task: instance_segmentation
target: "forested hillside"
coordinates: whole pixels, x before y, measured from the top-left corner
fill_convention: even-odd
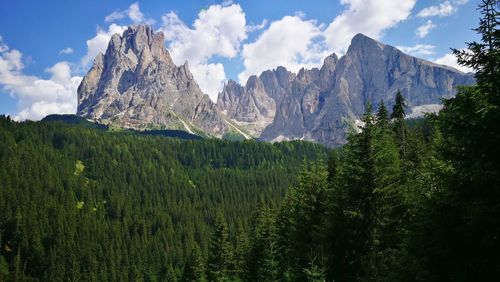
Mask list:
[[[454,50],[460,64],[476,69],[477,85],[460,88],[456,97],[444,101],[444,108],[436,115],[428,115],[424,121],[408,121],[404,120],[405,100],[398,92],[391,114],[382,104],[374,114],[367,104],[360,133],[351,134],[346,145],[332,153],[327,163],[310,163],[303,168],[297,184],[292,187],[280,208],[263,204],[259,205],[248,235],[249,242],[244,252],[237,251],[233,257],[227,250],[228,243],[221,242],[220,230],[213,238],[205,271],[191,271],[204,268],[203,264],[188,264],[186,270],[199,276],[188,281],[203,281],[207,276],[210,281],[242,280],[247,281],[497,281],[500,276],[500,57],[499,1],[484,0],[480,7],[483,17],[477,30],[483,41],[468,43],[468,51]],[[224,264],[213,264],[213,258],[220,258],[222,252]]]
[[[0,235],[0,280],[4,282],[9,277],[16,281],[31,280],[47,281],[160,280],[172,281],[175,276],[180,276],[186,257],[195,245],[207,256],[207,246],[217,211],[229,220],[229,236],[233,242],[237,234],[247,232],[252,213],[260,198],[267,204],[279,205],[287,188],[293,183],[304,160],[326,159],[327,149],[322,146],[303,142],[291,142],[276,144],[211,140],[182,141],[178,139],[107,131],[56,122],[14,122],[5,117],[0,117]]]

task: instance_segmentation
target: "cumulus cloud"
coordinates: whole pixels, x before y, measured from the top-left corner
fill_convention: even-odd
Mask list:
[[[473,69],[460,65],[458,63],[454,54],[448,53],[450,54],[445,54],[444,56],[437,59],[433,61],[433,62],[438,64],[450,66],[455,68],[461,71],[466,73],[469,72],[473,72]]]
[[[292,71],[296,72],[303,67],[309,68],[319,66],[324,58],[327,54],[323,43],[322,33],[315,21],[309,20],[305,20],[298,16],[286,16],[280,20],[272,22],[267,30],[262,33],[255,42],[244,45],[242,54],[245,70],[239,74],[239,79],[241,83],[245,83],[249,76],[260,73],[265,70],[274,68],[278,66],[283,66]]]
[[[86,41],[87,48],[87,52],[85,56],[81,59],[81,63],[82,67],[87,67],[94,59],[99,53],[104,53],[107,47],[109,42],[112,35],[116,33],[122,34],[127,28],[127,26],[121,26],[116,24],[112,24],[108,27],[108,31],[104,30],[99,27],[97,29],[95,37],[92,38]]]
[[[18,100],[17,105],[18,111],[13,119],[20,120],[29,119],[36,120],[40,119],[49,114],[60,113],[76,113],[77,101],[76,90],[82,78],[77,76],[72,76],[70,66],[68,62],[59,62],[45,71],[50,74],[50,79],[43,79],[35,76],[25,75],[23,72],[24,65],[22,61],[23,54],[15,48],[9,51],[5,50],[0,52],[0,84],[3,90],[12,97]]]
[[[399,46],[395,47],[397,48],[403,52],[414,56],[426,56],[434,54],[435,45],[419,44],[418,44],[414,46]]]
[[[217,98],[217,95],[221,90],[226,79],[224,67],[221,63],[213,63],[211,64],[197,64],[190,68],[192,73],[200,87],[205,93],[209,94],[210,98],[215,102]]]
[[[417,17],[421,17],[423,18],[428,17],[432,17],[437,16],[442,17],[449,16],[453,14],[457,11],[457,7],[458,5],[462,5],[468,2],[468,0],[455,0],[451,1],[445,1],[442,3],[438,5],[430,6],[423,9],[417,14]]]
[[[113,22],[128,17],[132,22],[136,24],[143,23],[150,24],[150,25],[155,23],[155,21],[154,20],[150,18],[146,18],[142,12],[141,11],[138,2],[134,2],[136,3],[131,4],[128,9],[120,11],[115,11],[105,17],[105,22]]]
[[[379,39],[385,30],[393,27],[402,21],[407,19],[411,12],[415,4],[416,0],[401,0],[397,1],[375,0],[341,0],[341,3],[346,6],[346,9],[330,23],[324,34],[329,48],[338,53],[343,54],[347,48],[354,35],[358,33],[362,33],[375,39]]]
[[[436,27],[436,25],[430,20],[429,20],[423,25],[419,26],[415,32],[416,36],[421,39],[426,37],[430,31],[432,29]]]
[[[182,64],[187,60],[193,72],[193,74],[201,89],[206,93],[215,101],[218,93],[223,84],[226,79],[222,64],[209,64],[209,60],[215,56],[227,58],[233,58],[237,56],[241,45],[241,42],[247,38],[246,20],[245,15],[238,3],[227,6],[219,5],[213,5],[206,9],[201,11],[191,27],[182,22],[174,12],[169,12],[162,17],[163,25],[161,29],[164,32],[168,47],[173,59],[176,64]]]
[[[68,47],[66,48],[65,48],[60,51],[59,50],[59,54],[72,54],[74,51],[72,48]]]

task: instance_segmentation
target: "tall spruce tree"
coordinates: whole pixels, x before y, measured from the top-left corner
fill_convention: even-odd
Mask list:
[[[389,121],[389,115],[384,103],[381,99],[377,113],[377,117],[376,122],[377,126],[381,127],[385,127],[388,125]]]
[[[362,265],[361,258],[367,255],[370,249],[371,228],[375,215],[374,196],[373,192],[375,188],[376,180],[374,158],[374,141],[375,133],[374,118],[372,112],[371,104],[367,104],[362,120],[364,124],[361,128],[361,133],[349,136],[348,142],[343,149],[343,165],[339,172],[339,179],[333,190],[329,200],[325,223],[327,232],[323,240],[327,242],[326,247],[328,251],[327,280],[342,281],[352,281],[357,279],[362,271]]]
[[[208,278],[211,281],[231,281],[233,278],[233,270],[234,264],[233,251],[231,243],[229,240],[228,229],[225,219],[221,212],[218,212],[216,219],[214,231],[212,235],[209,247],[209,251],[207,264]]]
[[[306,278],[303,269],[308,267],[310,259],[318,255],[318,246],[320,242],[319,235],[321,228],[324,213],[326,197],[326,192],[328,188],[328,173],[326,168],[321,162],[317,164],[305,163],[298,179],[298,184],[289,191],[286,201],[282,208],[278,222],[280,249],[283,253],[280,263],[281,267],[285,265],[287,269],[280,269],[289,276],[288,279],[294,281],[302,281]]]
[[[195,244],[187,261],[184,268],[182,277],[180,281],[187,282],[202,282],[207,281],[206,276],[205,264],[203,260],[199,246]]]
[[[248,250],[246,265],[246,273],[245,277],[247,281],[278,281],[278,260],[277,249],[276,226],[272,212],[269,207],[268,208],[262,199],[258,205],[251,228],[250,241],[251,243]]]
[[[398,90],[395,97],[395,103],[391,115],[391,119],[394,120],[394,130],[396,134],[398,147],[399,147],[399,152],[402,159],[405,159],[407,152],[407,146],[408,132],[405,121],[405,111],[406,105],[405,100],[400,91]]]

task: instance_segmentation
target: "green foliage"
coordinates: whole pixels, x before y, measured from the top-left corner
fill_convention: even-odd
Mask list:
[[[229,237],[227,224],[222,214],[220,212],[216,219],[214,231],[210,241],[207,265],[208,277],[210,281],[231,281],[233,277],[234,263],[234,255],[232,246]]]
[[[278,239],[280,243],[279,249],[281,258],[280,269],[280,273],[289,273],[291,281],[302,281],[306,278],[303,269],[308,267],[311,256],[315,257],[318,251],[318,233],[321,229],[322,217],[325,208],[326,192],[328,188],[327,178],[328,174],[326,167],[320,162],[316,164],[307,162],[303,164],[303,169],[299,175],[298,184],[291,188],[279,214],[277,222],[278,228]]]
[[[325,269],[320,267],[315,264],[315,260],[313,258],[310,262],[308,267],[303,270],[306,276],[306,281],[311,282],[325,282],[326,278]]]
[[[388,125],[389,121],[389,115],[384,103],[383,100],[381,100],[379,106],[376,119],[376,122],[379,127],[385,127]]]
[[[235,244],[238,225],[244,231],[249,230],[252,212],[261,198],[267,204],[279,205],[288,187],[293,185],[303,159],[317,160],[326,157],[328,150],[321,146],[305,142],[289,142],[270,144],[252,141],[234,142],[215,140],[194,140],[186,141],[158,136],[145,136],[123,132],[113,132],[56,122],[14,122],[7,117],[0,117],[0,236],[0,256],[4,257],[8,267],[10,278],[23,274],[25,278],[46,281],[78,280],[83,281],[101,280],[118,281],[175,281],[181,278],[186,264],[195,246],[199,246],[202,260],[206,261],[216,211],[220,210],[228,220],[229,243]]]
[[[412,251],[420,261],[422,272],[432,280],[488,281],[495,280],[500,274],[500,226],[499,222],[500,214],[500,97],[499,92],[500,70],[499,66],[500,56],[499,5],[498,1],[485,0],[478,6],[483,17],[476,31],[481,35],[482,41],[469,43],[470,52],[454,50],[461,64],[474,68],[476,72],[477,86],[461,87],[456,96],[444,102],[444,109],[434,118],[441,136],[436,141],[439,157],[436,167],[440,168],[437,179],[436,187],[429,196],[428,203],[420,209],[422,214],[411,241]]]
[[[399,153],[402,159],[405,160],[407,152],[408,142],[408,133],[406,123],[404,119],[405,115],[404,109],[407,107],[404,99],[399,90],[396,95],[395,102],[391,115],[391,119],[394,121],[393,125],[393,129],[395,133],[398,147]]]
[[[265,205],[264,201],[261,200],[258,205],[252,221],[250,235],[250,244],[247,251],[245,264],[244,266],[246,271],[244,275],[245,280],[250,281],[276,281],[278,278],[278,260],[276,238],[277,235],[276,230],[275,219],[273,215],[273,210]]]
[[[203,260],[201,252],[198,246],[195,244],[187,261],[184,267],[183,273],[181,281],[186,282],[202,282],[207,281],[206,276],[205,267],[205,263]]]
[[[81,160],[77,160],[75,166],[75,170],[74,174],[77,176],[81,175],[83,172],[85,168],[85,167],[82,161]]]

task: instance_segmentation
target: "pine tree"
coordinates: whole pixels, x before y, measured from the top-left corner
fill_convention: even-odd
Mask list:
[[[336,150],[332,150],[329,156],[328,161],[328,168],[327,166],[328,172],[328,182],[330,189],[331,187],[332,189],[335,184],[338,173],[339,167],[339,158],[338,153]]]
[[[197,244],[195,244],[188,259],[184,268],[182,277],[180,281],[189,282],[201,282],[206,281],[205,268],[204,262],[202,257],[201,252]]]
[[[208,277],[209,281],[230,281],[232,278],[232,273],[234,265],[233,256],[233,252],[231,243],[229,240],[228,229],[226,221],[221,212],[218,212],[216,219],[214,231],[212,235],[209,247],[209,251],[207,265]]]
[[[280,277],[285,280],[300,281],[305,279],[303,268],[307,267],[311,255],[316,255],[318,250],[322,221],[325,210],[326,193],[328,189],[328,171],[322,162],[316,163],[309,163],[305,161],[298,178],[298,183],[290,189],[279,211],[276,222],[276,238],[278,253],[278,266]],[[275,262],[269,261],[269,265],[273,265]]]
[[[381,127],[385,127],[387,126],[389,122],[389,118],[387,108],[386,108],[384,103],[383,100],[381,100],[378,109],[376,122],[377,126]]]
[[[407,129],[405,121],[405,108],[407,107],[404,99],[400,91],[398,90],[395,97],[395,103],[393,107],[393,110],[391,114],[391,119],[394,120],[394,129],[397,137],[397,141],[401,158],[405,158],[407,150]]]
[[[234,269],[234,273],[237,278],[243,279],[247,273],[247,258],[250,246],[250,242],[247,234],[243,228],[241,223],[237,225],[236,238],[235,256],[234,260],[235,262]]]
[[[266,206],[262,199],[258,206],[255,214],[253,223],[251,227],[250,244],[247,256],[246,269],[246,280],[251,281],[274,281],[278,279],[278,265],[276,227],[270,208]]]
[[[342,281],[349,281],[356,280],[362,270],[361,258],[367,255],[370,249],[370,242],[372,237],[371,230],[376,215],[374,193],[375,186],[377,182],[376,175],[374,143],[376,132],[371,104],[367,104],[362,120],[364,124],[361,133],[349,136],[348,142],[343,148],[342,166],[337,184],[335,186],[329,199],[325,222],[326,231],[322,241],[327,242],[325,245],[328,251],[327,280]]]

